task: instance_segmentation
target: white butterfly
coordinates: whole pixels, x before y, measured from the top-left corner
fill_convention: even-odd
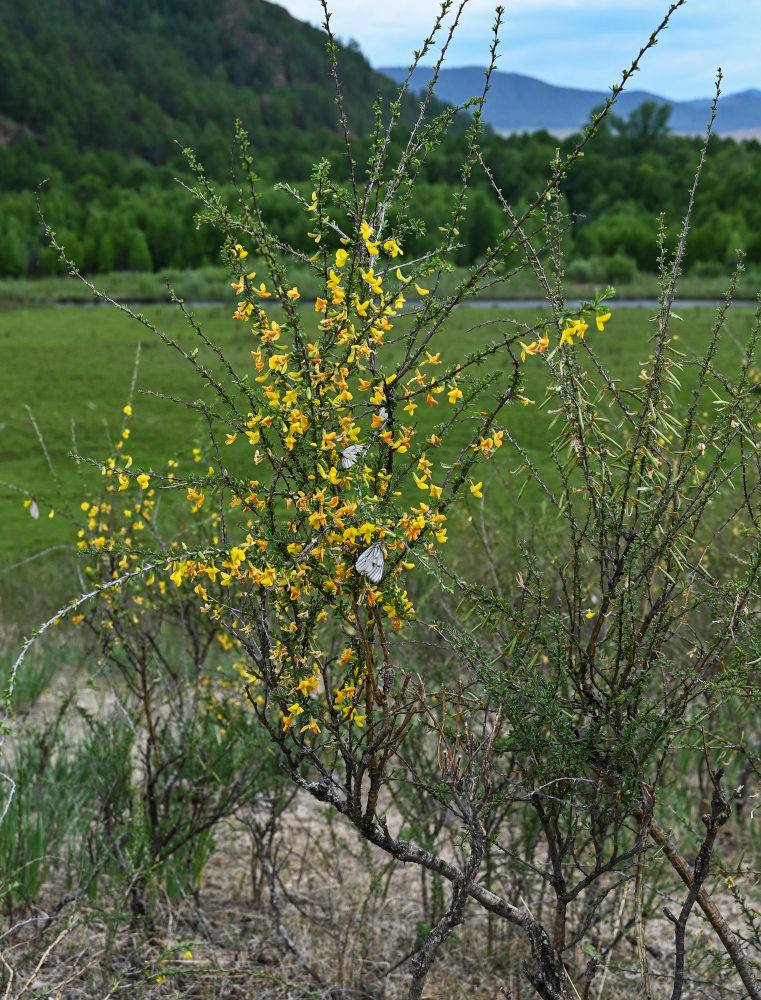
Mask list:
[[[33,498],[30,503],[29,508],[30,513],[31,517],[35,520],[39,518],[39,507],[37,501]]]
[[[382,427],[386,425],[388,421],[388,411],[385,406],[381,405],[378,410],[378,416],[381,422],[379,427]]]
[[[340,458],[341,464],[344,469],[348,469],[354,466],[359,459],[364,455],[369,445],[363,444],[352,444],[343,449],[340,453]]]
[[[376,541],[363,551],[356,560],[355,566],[357,571],[360,575],[364,576],[373,584],[378,584],[382,578],[384,570],[384,555],[381,543],[380,541]]]

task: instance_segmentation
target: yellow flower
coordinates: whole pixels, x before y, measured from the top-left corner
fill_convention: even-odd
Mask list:
[[[477,498],[482,498],[482,488],[483,484],[481,481],[474,485],[471,481],[469,485],[471,494]]]
[[[123,413],[128,416],[132,416],[132,409],[130,405],[128,404],[123,407]],[[600,321],[598,317],[598,325]]]
[[[292,300],[296,300],[300,297],[300,293],[296,285],[290,289],[286,293],[288,298]]]
[[[394,239],[390,238],[384,242],[383,248],[393,259],[398,255],[403,255],[402,250]]]
[[[281,355],[275,354],[269,358],[268,363],[270,370],[286,373],[288,366],[288,354],[283,354]]]
[[[455,404],[458,399],[462,398],[463,394],[459,388],[456,386],[449,390],[448,395],[448,399],[451,404]]]
[[[576,331],[576,326],[574,325],[563,330],[559,344],[562,346],[565,342],[572,346],[573,342],[573,336]]]
[[[341,248],[336,251],[335,260],[336,267],[341,268],[344,266],[349,256],[346,250]]]
[[[419,295],[424,296],[429,295],[429,290],[420,286],[415,282],[414,286]]]
[[[603,331],[605,322],[607,322],[611,317],[611,312],[607,312],[603,314],[598,314],[596,317],[596,324],[598,331]]]
[[[237,566],[244,562],[246,558],[246,553],[244,548],[240,547],[233,547],[230,552],[231,561],[236,566]]]
[[[302,679],[299,683],[296,688],[302,695],[307,696],[309,692],[316,689],[319,684],[319,678],[313,674],[312,676]]]
[[[524,362],[526,355],[533,355],[537,354],[539,349],[537,344],[538,343],[534,341],[527,345],[520,341],[521,351],[521,361]]]

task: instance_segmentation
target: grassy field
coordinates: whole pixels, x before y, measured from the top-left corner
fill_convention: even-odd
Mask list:
[[[20,877],[18,898],[63,920],[72,932],[44,966],[47,993],[69,983],[74,969],[93,997],[124,983],[136,997],[249,996],[285,999],[316,994],[288,949],[279,948],[263,887],[264,855],[258,853],[254,821],[265,814],[271,786],[255,786],[249,804],[214,828],[213,850],[193,895],[174,900],[162,882],[163,870],[149,873],[156,886],[155,924],[148,935],[127,910],[135,875],[148,871],[139,860],[103,874],[80,899],[70,887],[89,883],[91,858],[80,844],[97,844],[108,813],[98,797],[97,776],[105,776],[110,789],[121,745],[115,738],[127,705],[137,728],[135,747],[149,746],[131,671],[103,665],[99,641],[67,627],[49,630],[24,664],[15,695],[19,721],[10,741],[17,808],[4,826],[7,869]],[[110,308],[17,308],[0,311],[0,340],[8,374],[2,384],[2,478],[0,491],[0,675],[19,650],[18,639],[78,591],[73,526],[66,513],[76,514],[81,495],[80,472],[98,484],[95,466],[77,466],[71,452],[103,460],[121,432],[138,346],[141,356],[127,446],[136,469],[165,469],[167,457],[193,463],[192,449],[201,442],[194,412],[160,395],[195,400],[204,393],[192,368],[154,333]],[[356,969],[391,969],[385,976],[386,997],[402,997],[407,966],[400,958],[427,924],[433,882],[421,882],[418,872],[362,850],[341,817],[301,797],[275,815],[277,841],[289,846],[280,862],[284,923],[328,983],[354,974]],[[429,986],[440,997],[498,995],[500,984],[520,985],[519,962],[526,947],[512,929],[472,915],[435,964]],[[497,530],[517,534],[532,528],[551,546],[548,525],[536,509],[536,494],[515,500],[522,478],[511,473],[519,463],[507,453],[483,468],[485,504]],[[613,376],[635,381],[651,350],[652,311],[615,308],[605,332],[586,334]],[[447,359],[457,359],[524,323],[531,326],[538,310],[464,307],[453,313],[439,345]],[[510,406],[505,420],[548,477],[548,443],[555,432],[540,405],[549,373],[539,357],[524,366],[524,394],[538,403]],[[652,975],[669,982],[673,931],[660,910],[665,899],[675,910],[683,899],[683,888],[663,864],[645,895]],[[632,972],[639,967],[634,935],[618,936],[628,892],[623,891],[602,932],[619,941],[596,995],[617,998],[631,992]],[[199,307],[194,312],[208,334],[241,372],[250,366],[251,337],[227,308]],[[695,755],[685,747],[672,809],[658,805],[676,829],[675,842],[689,846],[696,838],[689,816],[697,814]],[[672,331],[689,360],[704,347],[715,318],[712,309],[680,309]],[[743,345],[753,321],[753,310],[735,309],[727,320],[717,365],[731,372],[743,357]],[[169,671],[160,684],[150,680],[155,703],[148,717],[170,719],[179,704],[191,704],[183,671]],[[200,343],[176,308],[145,307],[151,321],[190,351]],[[521,892],[533,911],[549,922],[544,888],[529,892],[521,865],[516,874],[497,868],[497,884],[507,897]],[[30,919],[28,936],[4,951],[17,970],[34,970],[48,939],[37,937]],[[738,822],[721,846],[725,868],[741,881],[726,853],[758,854],[755,827]],[[714,980],[714,955],[702,926],[695,940],[688,938],[691,976]],[[145,787],[133,775],[123,784],[130,798],[120,815],[124,830],[134,831]],[[257,748],[254,717],[244,733],[246,758],[266,775],[269,755]],[[454,554],[468,554],[468,524],[454,515],[450,522]],[[521,826],[509,815],[509,831],[519,845],[536,842],[536,824]],[[431,671],[435,650],[423,642],[408,660]],[[215,645],[202,669],[218,680],[222,655]],[[186,818],[189,800],[182,781],[170,805]],[[226,680],[208,709],[235,704]],[[735,899],[716,873],[712,890],[730,908]],[[34,494],[41,505],[39,520],[32,520],[22,498]],[[33,412],[54,471],[50,471],[28,411]],[[447,851],[461,836],[459,825],[445,828]],[[165,702],[169,674],[178,682],[175,702]],[[172,656],[183,651],[173,630],[165,638]],[[204,752],[216,760],[217,722]],[[587,955],[574,955],[580,986]],[[58,917],[57,899],[76,901]],[[426,431],[436,417],[420,408]],[[748,892],[748,912],[756,912],[756,896]]]
[[[51,556],[38,561],[38,573],[46,577],[44,567],[74,541],[74,529],[66,513],[75,514],[82,498],[81,473],[97,484],[98,470],[72,461],[71,452],[104,461],[121,432],[138,346],[141,356],[126,451],[133,456],[135,469],[162,470],[171,456],[188,463],[201,436],[195,413],[172,401],[144,393],[156,393],[193,401],[205,393],[189,364],[145,327],[108,307],[39,307],[0,310],[0,344],[7,374],[2,386],[2,487],[0,491],[0,592],[6,591],[11,575],[7,567],[52,549]],[[634,376],[648,356],[653,327],[648,309],[616,309],[604,334],[588,333],[613,374]],[[535,322],[538,310],[515,310],[506,316],[503,309],[487,306],[458,309],[446,327],[440,346],[445,357],[457,358],[503,334],[508,325]],[[506,420],[540,467],[546,466],[547,444],[553,434],[540,408],[548,371],[538,357],[525,365],[524,394],[538,402],[536,406],[513,405]],[[194,311],[209,336],[221,346],[235,368],[243,373],[250,364],[251,341],[242,324],[231,321],[231,307],[198,307]],[[513,508],[519,481],[510,473],[517,464],[513,456],[504,454],[501,463],[494,462],[484,469],[490,511],[502,518]],[[715,318],[713,309],[692,308],[679,311],[683,321],[674,327],[688,356],[701,350]],[[740,308],[730,313],[719,363],[735,368],[752,321],[753,310]],[[146,307],[146,316],[191,352],[200,342],[176,307]],[[22,500],[33,494],[40,504],[40,518],[33,521]],[[56,476],[51,473],[29,414],[33,414]],[[433,428],[435,416],[424,406],[416,413]],[[523,499],[531,511],[532,498],[528,493]]]

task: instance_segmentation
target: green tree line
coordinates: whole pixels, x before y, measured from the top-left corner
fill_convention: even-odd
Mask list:
[[[218,261],[218,240],[207,228],[196,229],[189,195],[171,180],[185,171],[176,156],[161,166],[109,149],[45,157],[59,150],[41,151],[29,136],[0,150],[0,275],[18,277],[54,273],[60,265],[42,241],[31,188],[41,179],[50,178],[44,203],[73,257],[88,274],[122,269],[150,271],[171,267],[195,267]],[[602,278],[617,280],[656,269],[658,216],[664,211],[668,241],[682,218],[698,140],[665,134],[646,141],[612,130],[600,136],[564,187],[564,207],[573,217],[564,244],[569,275],[580,280]],[[713,138],[709,147],[700,200],[694,215],[686,263],[688,272],[712,274],[727,266],[738,248],[745,251],[749,264],[761,264],[761,144]],[[335,179],[340,179],[340,138],[326,131],[294,132],[289,150],[265,147],[257,167],[266,185],[262,205],[274,226],[294,246],[309,249],[303,217],[288,194],[274,189],[274,177],[286,177],[308,194],[310,187],[307,164],[311,149],[333,161]],[[550,134],[540,132],[513,137],[486,136],[482,153],[507,201],[519,204],[540,189],[558,143]],[[433,247],[439,221],[446,216],[459,180],[456,165],[462,139],[455,134],[422,165],[418,234],[408,249],[419,254]],[[455,263],[469,266],[481,257],[504,227],[504,216],[485,175],[474,178]],[[230,183],[224,192],[232,203],[236,192]]]
[[[229,147],[236,117],[242,120],[251,140],[270,224],[296,247],[309,248],[303,221],[291,198],[273,189],[275,180],[291,182],[309,194],[311,165],[322,157],[332,161],[334,179],[349,182],[342,155],[346,142],[336,127],[335,103],[324,33],[289,16],[282,8],[259,0],[233,5],[207,0],[126,0],[117,6],[101,0],[37,0],[29,4],[0,1],[0,277],[23,277],[54,273],[60,266],[42,241],[32,193],[46,177],[45,205],[71,255],[86,273],[198,266],[218,261],[218,241],[193,221],[190,197],[179,187],[171,194],[172,177],[190,178],[180,147],[189,145],[231,202],[236,198],[229,176]],[[669,135],[666,111],[645,104],[624,121],[614,117],[565,185],[562,205],[573,219],[563,241],[570,277],[616,281],[655,267],[658,212],[675,228],[682,216],[699,140]],[[761,263],[761,145],[713,138],[709,148],[703,196],[696,211],[685,266],[692,271],[719,272],[741,247],[751,263]],[[546,132],[506,137],[486,132],[482,139],[483,156],[507,201],[520,204],[541,189],[558,145],[567,153],[576,139],[561,142]],[[439,221],[449,213],[459,177],[466,121],[421,160],[417,235],[408,250],[417,253],[432,249]],[[353,42],[341,49],[340,76],[349,132],[361,157],[370,158],[369,134],[378,100],[387,116],[396,98],[396,85],[373,71]],[[486,174],[473,178],[455,262],[469,266],[482,257],[506,223]],[[417,115],[417,98],[408,95],[398,108],[402,121],[411,125]]]

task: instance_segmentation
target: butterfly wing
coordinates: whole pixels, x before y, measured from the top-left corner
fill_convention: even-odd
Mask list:
[[[362,444],[354,444],[346,447],[340,453],[340,459],[342,467],[346,469],[353,467],[366,450],[367,446]]]
[[[382,578],[384,570],[384,556],[382,547],[380,542],[375,542],[360,554],[356,561],[355,566],[357,571],[360,575],[364,576],[373,584],[379,583]]]

